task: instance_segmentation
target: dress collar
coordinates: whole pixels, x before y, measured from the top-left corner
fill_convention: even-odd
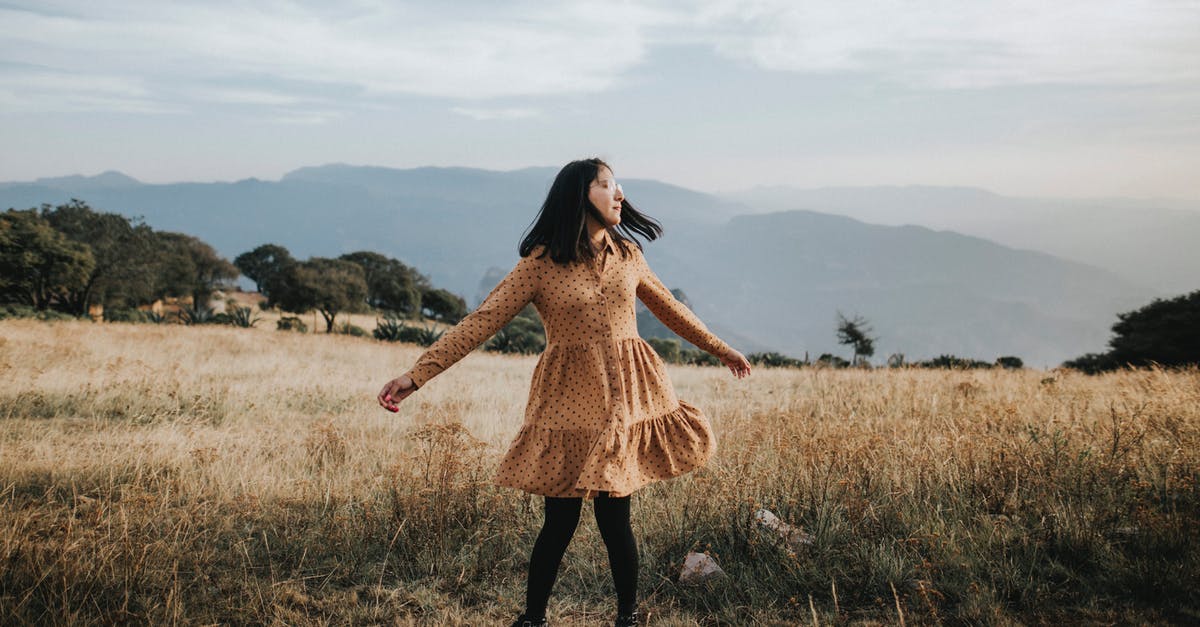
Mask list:
[[[604,229],[603,234],[603,240],[601,245],[601,249],[606,249],[610,252],[615,252],[615,246],[612,238],[610,234],[608,229]]]

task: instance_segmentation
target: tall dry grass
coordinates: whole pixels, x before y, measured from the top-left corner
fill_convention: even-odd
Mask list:
[[[202,327],[15,321],[0,321],[0,623],[502,624],[522,609],[526,560],[540,521],[540,499],[490,485],[491,474],[520,421],[534,358],[475,353],[402,404],[399,416],[378,409],[373,398],[385,380],[410,366],[420,349],[356,338]],[[1089,377],[1069,373],[1011,372],[760,370],[740,383],[718,368],[669,367],[679,395],[706,410],[719,436],[720,452],[702,472],[645,488],[634,497],[634,523],[642,554],[641,596],[654,624],[908,623],[1189,622],[1200,620],[1200,488],[1200,373],[1152,371]],[[551,618],[565,624],[595,624],[611,617],[613,600],[604,548],[593,523],[585,518],[565,561],[551,603]],[[728,577],[693,589],[675,582],[683,555],[705,549],[718,560]],[[786,546],[757,528],[752,514],[763,506],[813,535],[812,545]]]

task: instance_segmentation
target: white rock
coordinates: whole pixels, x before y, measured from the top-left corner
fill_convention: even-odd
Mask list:
[[[680,584],[691,585],[697,584],[715,577],[724,576],[724,571],[720,568],[715,559],[705,553],[688,552],[679,577]]]
[[[813,544],[814,538],[808,533],[781,520],[772,511],[765,509],[759,509],[755,515],[756,520],[765,528],[773,532],[781,539],[793,548],[799,548],[800,546]]]

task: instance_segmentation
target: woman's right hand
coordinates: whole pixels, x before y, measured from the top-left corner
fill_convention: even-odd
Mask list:
[[[729,351],[720,357],[723,364],[727,366],[737,379],[740,379],[751,374],[751,365],[747,358],[731,347]]]
[[[406,374],[387,382],[377,397],[380,406],[392,412],[398,412],[398,403],[418,389],[415,383]]]

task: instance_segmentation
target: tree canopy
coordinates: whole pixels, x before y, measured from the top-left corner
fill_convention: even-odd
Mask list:
[[[361,267],[345,260],[315,257],[303,262],[293,264],[285,268],[280,275],[277,288],[273,290],[271,298],[284,312],[301,313],[316,309],[321,313],[327,324],[327,333],[333,333],[334,321],[340,312],[363,310],[367,295],[367,284]]]
[[[367,303],[376,309],[406,314],[412,316],[421,311],[421,286],[428,284],[416,271],[398,260],[370,251],[359,251],[342,255],[339,259],[356,264],[363,270],[367,288]]]
[[[241,273],[255,282],[257,291],[269,297],[271,283],[283,269],[295,262],[288,250],[282,246],[268,243],[257,247],[236,257],[233,263],[239,269]]]
[[[1154,364],[1172,367],[1200,364],[1200,290],[1169,299],[1157,299],[1137,310],[1118,314],[1118,321],[1111,327],[1114,335],[1109,342],[1109,352],[1097,354],[1088,354],[1065,363],[1064,366],[1090,372],[1098,372],[1130,366],[1142,367]]]
[[[77,315],[85,315],[90,305],[97,304],[108,306],[130,306],[154,300],[153,286],[158,282],[156,275],[159,271],[156,234],[149,226],[116,213],[98,212],[82,201],[74,199],[68,203],[52,208],[43,204],[42,214],[53,227],[71,240],[87,246],[94,256],[95,264],[84,283],[65,292],[62,308]]]
[[[80,289],[86,285],[96,265],[92,251],[85,245],[72,241],[52,227],[50,223],[32,210],[10,210],[0,216],[0,292],[5,300],[29,305],[39,310],[46,310],[54,302],[64,302],[71,291]]]
[[[465,302],[462,298],[444,289],[426,289],[421,296],[421,307],[428,316],[440,321],[451,323],[456,323],[466,315],[467,309]]]
[[[869,336],[872,330],[865,319],[857,315],[851,319],[846,318],[842,313],[837,312],[837,336],[839,344],[851,346],[854,352],[852,363],[859,364],[861,360],[874,355],[874,342],[877,338]]]
[[[226,285],[238,276],[237,268],[218,254],[211,246],[195,237],[179,233],[166,232],[158,234],[157,240],[163,265],[161,290],[165,295],[178,296],[192,296],[193,306],[198,308],[206,306],[213,292],[220,287]]]

